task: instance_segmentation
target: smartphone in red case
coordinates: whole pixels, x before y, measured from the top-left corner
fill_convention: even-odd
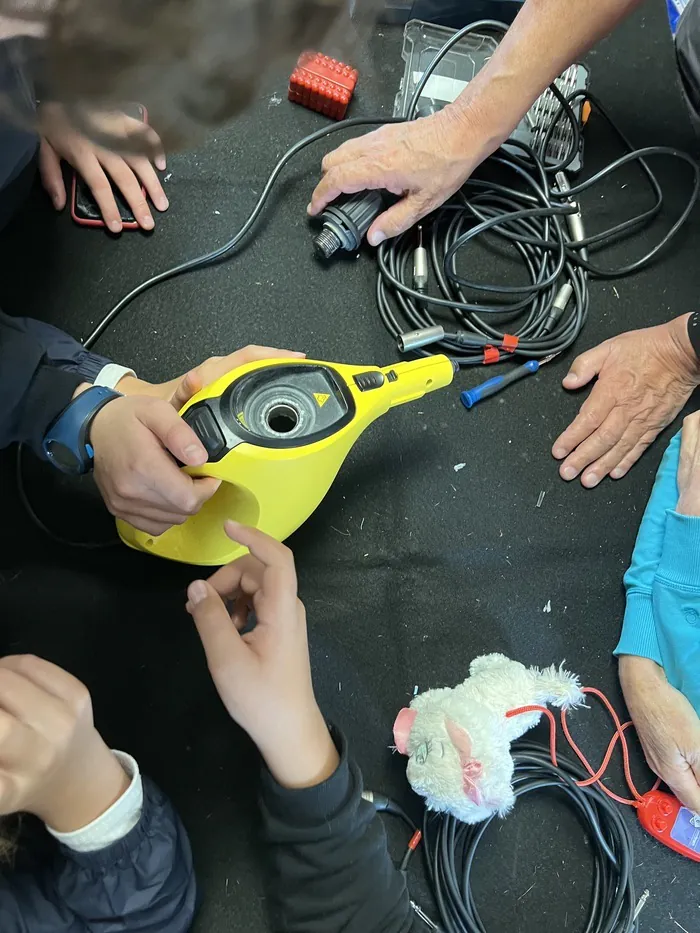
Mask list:
[[[639,820],[646,831],[660,842],[689,859],[700,862],[700,816],[682,806],[675,796],[659,790],[652,790],[643,795],[637,812]]]
[[[80,175],[74,171],[72,182],[71,205],[71,215],[74,221],[80,225],[92,227],[105,227],[99,207],[88,185]],[[123,195],[114,183],[110,181],[111,186],[123,225],[123,229],[139,229],[139,225]],[[146,109],[140,105],[133,105],[123,110],[127,115],[144,123],[148,122]],[[146,198],[146,191],[142,186],[142,193]]]

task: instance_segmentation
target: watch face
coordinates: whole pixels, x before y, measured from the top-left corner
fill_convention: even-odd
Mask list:
[[[46,452],[51,461],[61,470],[68,473],[80,473],[84,472],[83,465],[74,452],[57,440],[52,440],[47,443]]]

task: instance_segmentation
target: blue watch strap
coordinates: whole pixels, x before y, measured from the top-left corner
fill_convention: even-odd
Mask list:
[[[47,430],[42,445],[46,458],[61,471],[69,473],[85,473],[91,470],[94,452],[88,440],[89,428],[96,414],[108,403],[122,395],[109,387],[93,386],[80,394],[61,412]]]

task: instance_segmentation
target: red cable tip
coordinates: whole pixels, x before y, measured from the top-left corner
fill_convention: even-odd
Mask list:
[[[408,849],[411,851],[415,851],[422,839],[422,834],[421,830],[416,830],[408,844]]]

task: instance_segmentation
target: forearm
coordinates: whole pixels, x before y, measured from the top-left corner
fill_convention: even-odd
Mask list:
[[[0,929],[5,933],[30,933],[49,930],[53,933],[85,933],[98,929],[118,929],[125,932],[149,930],[153,933],[185,933],[190,929],[195,911],[196,893],[190,846],[184,829],[168,800],[155,786],[146,780],[143,785],[143,803],[138,821],[125,836],[98,850],[92,848],[79,851],[63,845],[60,854],[42,874],[13,873],[11,869],[0,873]],[[101,826],[102,836],[110,827]]]
[[[371,804],[363,800],[361,776],[355,764],[348,759],[344,739],[337,735],[336,767],[332,774],[319,785],[295,790],[281,787],[267,771],[263,777],[262,814],[272,873],[269,886],[269,900],[273,930],[301,933],[333,929],[354,933],[404,933],[412,927],[412,916],[404,877],[392,864],[382,823]]]
[[[475,125],[486,127],[493,149],[507,138],[536,99],[550,83],[641,4],[642,0],[526,0],[522,9],[491,59],[471,82],[452,106],[453,113],[464,119],[472,132]]]
[[[4,401],[0,415],[0,448],[17,441],[29,443],[37,454],[41,455],[41,440],[48,425],[68,402],[81,380],[91,381],[107,361],[103,358],[90,353],[68,335],[50,325],[32,319],[11,317],[0,312],[0,388]]]

